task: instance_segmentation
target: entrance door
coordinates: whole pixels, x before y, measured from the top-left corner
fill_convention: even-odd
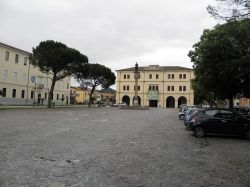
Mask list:
[[[37,103],[40,104],[41,100],[41,94],[38,94],[38,96]]]
[[[158,101],[156,100],[149,100],[149,107],[157,107],[158,105]]]

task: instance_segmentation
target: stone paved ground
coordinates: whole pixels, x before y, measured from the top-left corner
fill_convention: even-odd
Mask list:
[[[70,187],[137,187],[180,186],[223,186],[227,187],[250,186],[250,142],[240,138],[218,137],[208,137],[201,139],[195,138],[190,131],[186,130],[181,121],[177,119],[177,110],[151,109],[147,111],[141,111],[123,110],[115,108],[71,108],[64,109],[36,109],[0,110],[0,187]]]

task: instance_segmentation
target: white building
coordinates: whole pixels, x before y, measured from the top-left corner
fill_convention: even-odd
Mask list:
[[[0,90],[2,90],[2,96],[0,96],[0,104],[33,104],[34,102],[40,104],[46,104],[48,100],[49,91],[51,86],[51,75],[46,74],[41,72],[38,67],[35,67],[29,63],[29,57],[30,53],[26,51],[4,44],[0,42]],[[57,81],[55,86],[53,98],[53,102],[56,104],[69,104],[70,92],[70,78],[68,77],[60,81]]]

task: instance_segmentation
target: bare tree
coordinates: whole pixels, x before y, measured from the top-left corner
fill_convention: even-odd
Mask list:
[[[236,20],[249,19],[250,17],[250,0],[216,0],[217,4],[216,6],[209,5],[207,8],[208,12],[214,17],[217,19],[226,20],[226,21],[231,20]]]

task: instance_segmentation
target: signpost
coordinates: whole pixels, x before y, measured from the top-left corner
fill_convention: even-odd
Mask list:
[[[35,76],[31,76],[31,82],[34,83],[35,83],[34,90],[33,102],[33,106],[35,103],[35,96],[36,92],[35,94],[36,86],[36,77]]]

